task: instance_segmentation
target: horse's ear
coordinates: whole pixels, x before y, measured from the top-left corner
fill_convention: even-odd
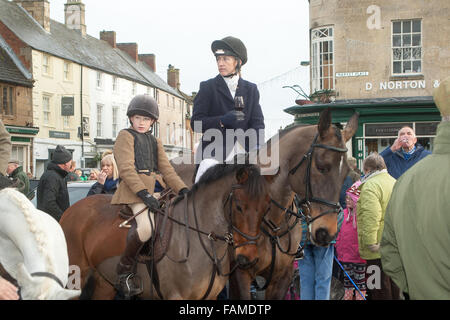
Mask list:
[[[321,137],[322,138],[324,138],[326,135],[331,125],[332,121],[331,112],[330,108],[328,108],[321,112],[318,125],[318,130]]]
[[[239,169],[236,174],[236,178],[238,182],[238,184],[245,184],[247,181],[249,176],[248,169],[244,167],[244,168]]]
[[[344,130],[342,131],[345,142],[349,141],[354,134],[356,133],[358,126],[359,113],[357,111],[349,120]]]

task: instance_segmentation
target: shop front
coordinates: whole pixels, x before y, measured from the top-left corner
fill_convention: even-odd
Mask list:
[[[12,146],[11,151],[11,159],[19,160],[19,165],[23,167],[23,171],[29,173],[33,173],[33,140],[39,131],[39,128],[33,127],[29,127],[9,125],[5,125],[6,130],[10,133]]]
[[[353,113],[359,112],[359,123],[357,132],[349,145],[349,154],[358,160],[358,167],[362,167],[362,162],[372,151],[380,152],[392,144],[396,138],[399,130],[404,126],[410,126],[415,130],[418,141],[425,149],[432,151],[437,127],[441,119],[440,114],[434,103],[432,97],[404,97],[398,98],[343,100],[337,100],[333,103],[319,104],[309,104],[301,106],[297,105],[283,110],[295,117],[294,124],[317,124],[321,111],[327,108],[331,109],[333,123],[338,123],[344,126]]]

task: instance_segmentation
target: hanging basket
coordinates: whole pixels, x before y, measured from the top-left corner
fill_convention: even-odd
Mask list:
[[[299,105],[313,104],[313,102],[309,100],[303,99],[299,99],[295,100],[295,103]]]

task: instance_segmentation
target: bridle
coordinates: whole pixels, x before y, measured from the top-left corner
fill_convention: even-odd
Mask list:
[[[282,253],[297,257],[302,252],[304,247],[299,246],[297,250],[293,253],[290,252],[291,240],[289,236],[289,244],[287,249],[282,249],[280,242],[280,238],[286,235],[289,235],[291,230],[293,229],[300,219],[305,221],[307,225],[307,240],[310,235],[310,227],[313,222],[323,216],[329,214],[338,214],[340,210],[339,203],[332,202],[325,199],[313,197],[311,183],[311,174],[312,158],[315,148],[321,148],[332,151],[341,153],[345,153],[349,150],[346,148],[340,148],[328,145],[317,143],[319,133],[317,133],[309,149],[295,167],[290,170],[289,174],[294,175],[303,163],[307,160],[307,165],[304,183],[306,187],[305,198],[301,200],[296,193],[294,200],[297,208],[297,212],[283,206],[272,198],[271,203],[275,204],[278,208],[284,211],[286,222],[292,216],[297,217],[292,225],[288,226],[286,230],[280,233],[281,228],[269,220],[263,219],[263,222],[271,229],[272,234],[263,227],[261,229],[265,235],[269,238],[272,246],[272,258],[269,270],[269,275],[264,286],[261,290],[265,290],[271,281],[275,266],[276,246]],[[311,215],[311,203],[318,203],[329,207],[332,209],[320,213],[319,215],[313,218]],[[306,207],[308,211],[305,213],[302,208]]]
[[[295,200],[297,208],[305,220],[308,226],[316,220],[328,214],[338,214],[340,210],[340,204],[337,202],[332,202],[322,198],[318,198],[313,196],[311,185],[311,174],[312,158],[315,148],[321,148],[332,151],[340,153],[345,153],[349,150],[346,148],[340,148],[328,145],[317,143],[319,133],[317,133],[309,149],[296,166],[289,171],[289,174],[294,175],[300,166],[307,160],[307,165],[304,184],[306,188],[305,195],[305,199],[300,199],[296,196]],[[318,203],[329,207],[332,209],[320,213],[317,217],[312,218],[310,213],[311,211],[311,203]],[[301,208],[305,208],[306,207],[308,212],[305,214]]]
[[[244,242],[237,245],[233,245],[233,249],[236,249],[243,246],[250,245],[255,245],[257,244],[257,240],[261,237],[262,233],[259,232],[256,236],[252,236],[245,233],[238,229],[233,222],[233,199],[236,203],[237,202],[234,198],[234,190],[243,188],[243,185],[239,184],[234,184],[231,191],[224,204],[224,208],[228,201],[229,205],[229,216],[228,214],[229,222],[229,227],[230,231],[234,231],[247,240],[249,240]],[[270,210],[270,203],[269,205],[263,216],[263,220],[267,214]]]

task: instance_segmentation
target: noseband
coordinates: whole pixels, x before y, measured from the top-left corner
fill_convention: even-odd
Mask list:
[[[299,199],[296,194],[295,200],[297,208],[299,209],[306,221],[308,225],[316,220],[321,217],[328,214],[338,214],[340,209],[339,203],[331,202],[325,199],[319,198],[314,197],[312,193],[311,182],[311,174],[312,158],[315,148],[321,148],[332,151],[341,153],[345,153],[349,150],[346,148],[340,148],[328,145],[317,143],[319,133],[317,133],[309,149],[299,162],[294,168],[289,171],[289,175],[290,174],[294,175],[298,168],[302,165],[305,160],[307,161],[307,165],[305,177],[305,182],[306,190],[304,199]],[[311,203],[316,203],[327,206],[331,208],[331,210],[324,211],[317,216],[313,218],[311,216]],[[308,212],[305,215],[301,209],[302,207],[306,207]]]

